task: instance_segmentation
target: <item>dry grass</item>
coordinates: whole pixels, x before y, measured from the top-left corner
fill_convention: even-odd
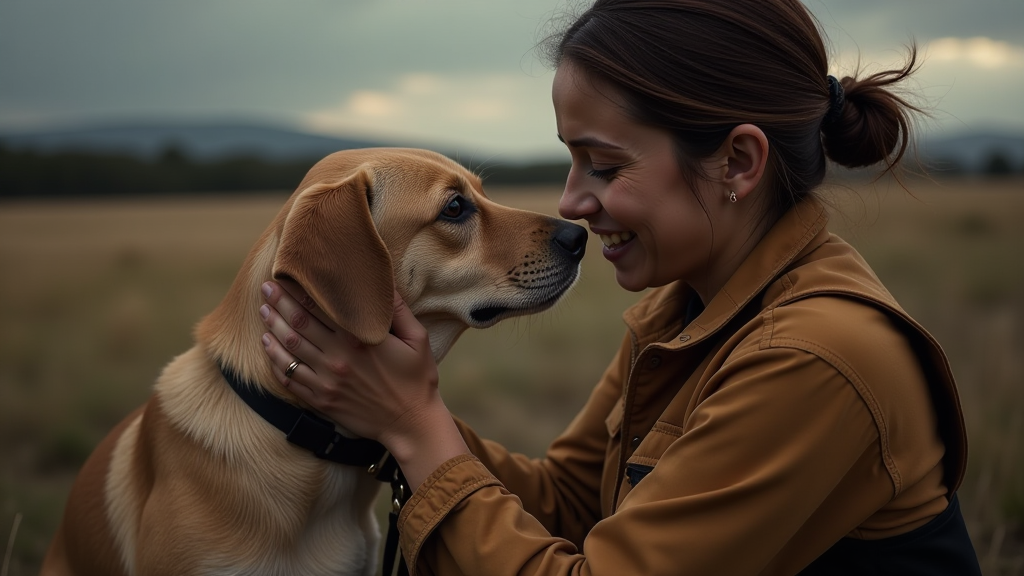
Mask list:
[[[18,513],[23,517],[10,560],[9,575],[34,574],[60,514],[75,471],[101,436],[146,396],[158,370],[173,356],[189,347],[191,326],[218,303],[246,253],[286,197],[279,194],[245,197],[0,205],[0,504],[0,542],[7,542]],[[893,187],[837,188],[832,196],[844,217],[834,219],[833,229],[859,247],[902,304],[944,344],[960,384],[972,445],[969,477],[961,492],[968,523],[987,575],[1024,574],[1024,260],[1024,183],[1018,180],[998,183],[964,181],[912,184],[916,199]],[[572,295],[552,312],[465,334],[442,367],[442,388],[450,407],[484,433],[526,453],[539,454],[581,405],[622,337],[621,311],[638,297],[620,290],[594,244],[584,264],[583,277]],[[492,190],[497,200],[553,214],[557,189]]]

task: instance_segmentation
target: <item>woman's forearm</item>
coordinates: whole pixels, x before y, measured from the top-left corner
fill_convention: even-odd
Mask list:
[[[430,474],[448,460],[459,455],[471,453],[453,419],[438,394],[427,405],[403,415],[380,440],[396,459],[405,476],[411,491],[415,491]]]

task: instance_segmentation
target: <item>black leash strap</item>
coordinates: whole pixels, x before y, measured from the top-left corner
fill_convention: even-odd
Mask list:
[[[395,559],[398,558],[398,565],[397,576],[408,576],[409,572],[403,556],[399,552],[399,534],[397,523],[402,507],[408,500],[411,495],[407,488],[407,482],[400,469],[396,468],[390,482],[392,490],[392,508],[388,517],[388,530],[386,538],[383,557],[382,576],[395,576]]]
[[[231,370],[220,364],[221,373],[234,392],[258,415],[285,434],[288,441],[311,452],[318,458],[341,464],[362,467],[378,481],[389,482],[392,489],[392,510],[389,514],[389,527],[385,543],[382,576],[394,576],[395,559],[399,558],[397,576],[409,576],[408,568],[399,551],[399,537],[397,522],[401,508],[411,495],[407,488],[407,482],[396,461],[381,443],[363,438],[348,438],[337,432],[333,423],[243,381]]]

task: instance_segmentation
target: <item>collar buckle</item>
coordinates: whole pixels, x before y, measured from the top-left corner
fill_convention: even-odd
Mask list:
[[[330,422],[320,418],[307,411],[303,410],[286,436],[288,441],[312,452],[319,458],[326,459],[329,455],[340,442],[342,437]]]

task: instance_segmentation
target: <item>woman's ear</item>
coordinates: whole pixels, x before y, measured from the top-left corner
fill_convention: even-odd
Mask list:
[[[734,191],[737,200],[741,200],[755,190],[765,174],[769,150],[769,143],[763,131],[753,124],[741,124],[732,129],[719,150],[718,158],[722,160],[725,168],[722,182],[726,190],[725,194],[729,195]]]

